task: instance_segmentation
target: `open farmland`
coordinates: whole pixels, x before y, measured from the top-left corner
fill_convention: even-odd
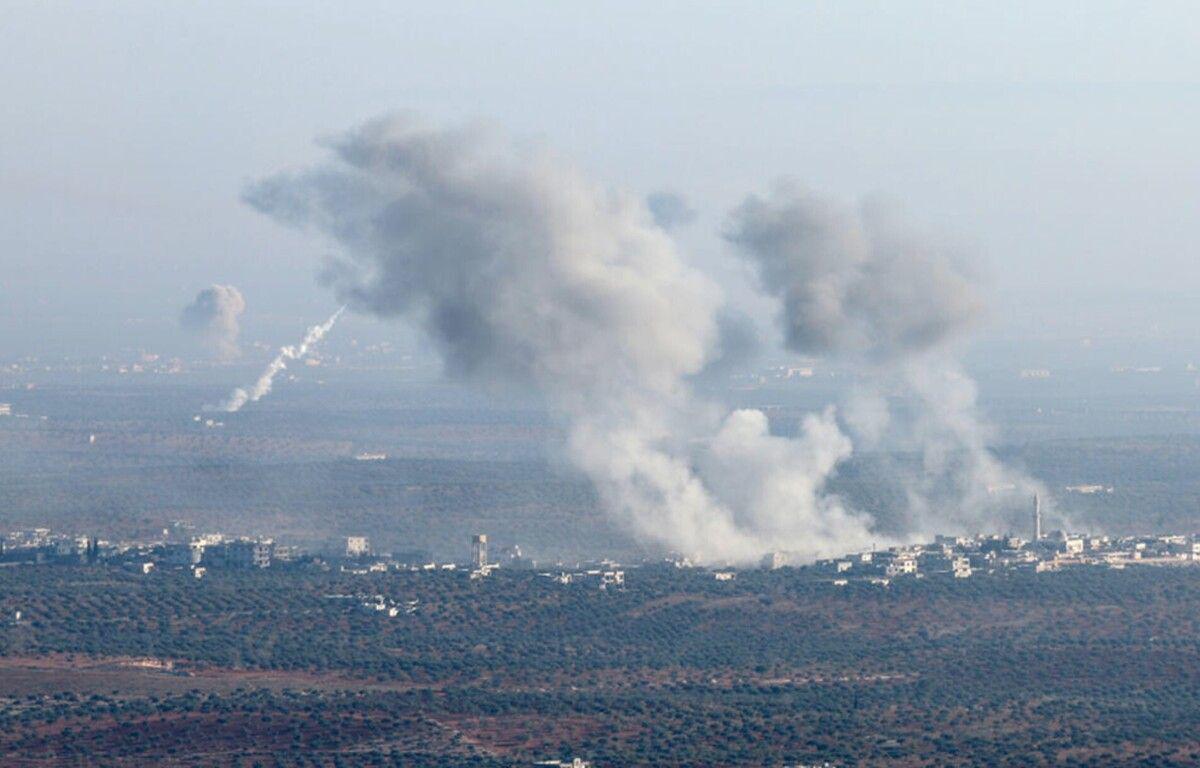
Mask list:
[[[354,574],[296,570],[215,574],[198,581],[184,571],[134,575],[97,566],[0,568],[0,608],[23,611],[23,623],[0,628],[0,754],[4,765],[445,765],[522,765],[549,757],[585,756],[597,765],[773,765],[826,760],[837,765],[1089,765],[1098,761],[1153,765],[1192,765],[1200,745],[1200,568],[1097,570],[898,582],[887,588],[861,584],[839,589],[803,570],[742,571],[733,582],[716,582],[708,571],[652,567],[629,570],[624,590],[560,584],[531,572],[499,572],[479,581],[457,572]],[[378,595],[419,608],[394,617],[330,595]]]

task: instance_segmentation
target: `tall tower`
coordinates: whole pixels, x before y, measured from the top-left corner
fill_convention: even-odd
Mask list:
[[[476,569],[480,569],[487,565],[487,536],[484,534],[476,534],[472,536],[472,566]]]
[[[1036,492],[1033,496],[1033,509],[1032,513],[1033,531],[1033,541],[1036,542],[1042,540],[1042,522],[1039,497]]]

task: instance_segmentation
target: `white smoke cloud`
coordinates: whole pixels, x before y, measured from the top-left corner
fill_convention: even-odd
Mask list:
[[[762,291],[778,299],[787,348],[799,353],[827,355],[858,366],[864,380],[848,395],[843,419],[863,448],[918,452],[921,470],[900,475],[908,496],[911,528],[920,533],[997,530],[1014,521],[1002,517],[1005,501],[1024,500],[1039,487],[1035,480],[999,461],[988,447],[994,436],[977,409],[975,385],[952,355],[948,342],[973,325],[983,306],[973,280],[953,254],[926,236],[919,235],[877,204],[850,208],[804,193],[791,184],[780,184],[768,197],[750,196],[730,215],[726,236],[757,268]],[[903,404],[902,413],[891,405],[892,399]]]
[[[215,284],[200,291],[192,302],[183,309],[179,321],[183,328],[198,333],[219,359],[228,360],[236,358],[240,353],[238,342],[240,332],[239,319],[246,308],[246,303],[240,291],[235,286]]]
[[[310,327],[300,344],[282,347],[250,389],[240,388],[234,389],[226,400],[215,406],[206,409],[217,410],[233,413],[238,411],[249,402],[256,402],[272,390],[274,379],[278,373],[285,369],[288,361],[302,359],[309,353],[310,349],[326,335],[346,309],[343,305],[324,323]]]
[[[644,202],[630,195],[597,187],[567,163],[543,150],[519,151],[479,129],[433,130],[405,117],[376,121],[326,143],[333,159],[320,168],[261,181],[246,193],[248,203],[282,221],[328,235],[343,255],[325,271],[331,286],[355,309],[417,322],[439,346],[449,375],[482,384],[534,385],[567,420],[569,458],[592,479],[607,507],[638,533],[703,560],[752,560],[768,550],[788,550],[806,558],[836,554],[871,542],[871,518],[851,512],[823,491],[827,479],[850,448],[831,411],[808,419],[797,440],[770,435],[763,414],[751,411],[726,412],[694,394],[688,382],[715,357],[722,294],[714,283],[681,260],[671,239],[653,222]]]

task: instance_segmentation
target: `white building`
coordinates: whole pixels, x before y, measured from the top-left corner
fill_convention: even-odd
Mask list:
[[[600,589],[606,589],[609,587],[623,587],[625,583],[625,576],[624,571],[618,570],[616,571],[606,571],[601,574],[601,578]]]
[[[909,557],[902,557],[896,559],[886,567],[886,575],[890,578],[900,575],[911,575],[917,573],[917,561]]]
[[[370,554],[370,546],[368,537],[362,536],[350,536],[346,538],[346,557],[356,557],[365,556]]]

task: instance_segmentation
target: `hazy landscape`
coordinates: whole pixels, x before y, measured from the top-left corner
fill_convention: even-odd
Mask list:
[[[0,10],[0,710],[0,766],[19,768],[433,768],[1196,766],[1200,761],[1200,129],[1200,16],[1189,2],[692,2],[183,2],[8,0]]]
[[[219,428],[192,420],[220,387],[180,382],[181,375],[138,382],[92,376],[74,384],[53,380],[25,390],[23,377],[8,375],[15,417],[0,418],[0,522],[6,530],[44,526],[81,535],[146,536],[177,520],[192,521],[200,530],[273,537],[313,549],[338,548],[347,535],[368,535],[384,550],[419,550],[442,560],[465,556],[467,533],[486,530],[500,546],[517,545],[540,561],[643,557],[668,551],[640,544],[602,511],[592,487],[559,454],[564,432],[551,414],[530,399],[492,397],[438,384],[390,384],[376,381],[298,382],[285,386],[260,408],[227,417]],[[1180,368],[1154,373],[1092,372],[1073,381],[1021,379],[1015,374],[982,379],[981,403],[999,429],[994,451],[1044,483],[1056,510],[1047,525],[1098,534],[1124,535],[1200,529],[1200,392],[1196,374]],[[774,432],[787,435],[837,384],[807,381],[725,389],[722,396],[739,405],[766,408]],[[831,489],[877,516],[884,531],[903,510],[904,500],[875,454],[851,457],[832,480]],[[932,533],[1025,533],[1024,499],[1011,515],[974,530],[939,530]],[[1068,487],[1100,485],[1105,492],[1083,494]],[[362,453],[385,454],[383,460],[354,460]],[[899,455],[888,462],[917,461]]]

